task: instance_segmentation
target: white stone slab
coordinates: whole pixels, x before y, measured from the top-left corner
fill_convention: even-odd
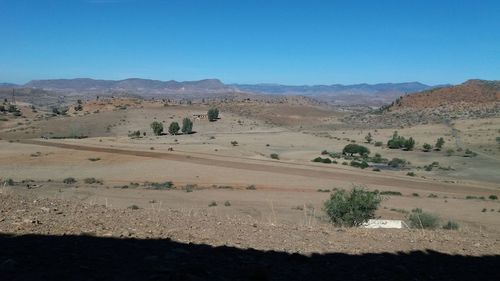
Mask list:
[[[388,220],[374,219],[370,219],[368,222],[362,225],[363,228],[392,228],[399,229],[403,228],[403,222],[400,220]]]

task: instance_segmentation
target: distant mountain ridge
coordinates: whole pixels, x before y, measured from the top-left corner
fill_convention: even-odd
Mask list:
[[[121,80],[103,80],[87,78],[77,78],[73,79],[63,79],[33,80],[23,85],[19,85],[7,83],[0,84],[0,88],[18,88],[22,87],[33,88],[62,92],[102,92],[123,91],[144,96],[158,96],[172,94],[192,93],[197,94],[209,93],[213,94],[222,93],[246,93],[280,95],[301,95],[316,98],[323,101],[350,104],[354,104],[358,102],[372,104],[381,104],[386,103],[401,95],[432,89],[434,87],[417,82],[395,83],[364,84],[344,85],[340,84],[324,85],[306,85],[296,86],[276,84],[225,84],[217,79],[209,79],[179,82],[174,80],[164,81],[148,79],[132,78]]]
[[[279,94],[288,95],[292,94],[305,95],[322,95],[326,96],[347,95],[368,95],[388,93],[396,93],[400,94],[417,92],[433,88],[433,86],[426,85],[419,82],[406,82],[404,83],[396,83],[362,84],[344,85],[340,84],[324,85],[308,85],[294,86],[275,84],[233,84],[230,85],[241,91],[254,92],[258,93]]]
[[[196,81],[190,81],[180,82],[172,80],[166,81],[154,80],[148,79],[132,78],[121,80],[99,80],[87,78],[76,78],[74,79],[62,79],[40,80],[33,80],[25,84],[24,87],[35,88],[40,88],[50,90],[63,90],[86,91],[122,90],[139,91],[146,91],[150,90],[159,91],[163,90],[167,91],[171,90],[176,91],[200,91],[207,90],[211,91],[216,90],[228,90],[229,88],[223,84],[219,79],[207,79]]]

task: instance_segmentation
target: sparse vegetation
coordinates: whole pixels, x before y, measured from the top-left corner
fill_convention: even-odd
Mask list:
[[[217,202],[213,201],[211,201],[208,205],[208,207],[213,207],[217,206]]]
[[[275,153],[271,153],[270,156],[271,159],[279,160],[279,155]]]
[[[68,177],[68,178],[63,179],[63,183],[68,184],[73,184],[77,182],[77,180],[76,179],[72,177]]]
[[[434,229],[438,227],[439,225],[439,217],[436,215],[430,213],[424,212],[420,209],[414,209],[410,215],[409,215],[408,219],[410,227],[414,228],[427,229]]]
[[[145,187],[148,189],[159,190],[165,190],[172,189],[174,186],[172,182],[173,181],[168,181],[161,183],[155,182],[149,183],[145,183]]]
[[[380,194],[381,195],[399,196],[402,196],[402,193],[397,191],[381,191]]]
[[[325,202],[324,208],[331,222],[338,226],[345,226],[352,227],[361,225],[375,216],[375,212],[379,207],[381,200],[380,196],[373,192],[367,191],[359,187],[354,187],[351,191],[339,190],[336,191],[330,195],[330,199]]]
[[[458,230],[459,228],[459,224],[453,221],[449,221],[441,227],[444,229],[449,230]]]

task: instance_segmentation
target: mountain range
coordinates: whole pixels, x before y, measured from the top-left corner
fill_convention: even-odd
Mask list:
[[[59,91],[90,92],[100,91],[119,90],[137,92],[146,92],[163,93],[167,94],[170,92],[201,92],[205,91],[212,92],[241,92],[262,94],[287,95],[326,96],[353,95],[374,95],[391,93],[397,94],[412,93],[430,89],[433,87],[418,82],[398,83],[364,84],[344,85],[340,84],[326,85],[307,85],[295,86],[276,84],[225,84],[217,79],[207,79],[195,81],[188,81],[180,82],[172,80],[165,81],[135,78],[120,80],[99,80],[86,78],[70,79],[33,80],[23,85],[18,85],[10,83],[0,83],[0,88],[18,88],[23,87]]]

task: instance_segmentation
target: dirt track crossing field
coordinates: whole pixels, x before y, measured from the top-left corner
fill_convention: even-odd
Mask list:
[[[201,165],[215,166],[243,170],[265,172],[297,176],[337,180],[362,184],[379,185],[394,187],[414,188],[422,190],[456,192],[470,192],[472,188],[477,192],[491,193],[492,189],[487,187],[481,187],[465,185],[442,183],[417,179],[406,179],[401,177],[377,175],[371,172],[364,172],[361,176],[358,172],[356,174],[349,170],[340,168],[326,169],[311,165],[273,161],[250,159],[239,157],[231,157],[232,160],[221,159],[221,156],[212,157],[207,154],[193,153],[199,156],[194,156],[187,154],[176,152],[171,152],[145,151],[113,148],[82,145],[36,140],[22,140],[20,143],[53,147],[75,150],[117,154],[132,156],[164,159],[174,161],[184,162]]]

